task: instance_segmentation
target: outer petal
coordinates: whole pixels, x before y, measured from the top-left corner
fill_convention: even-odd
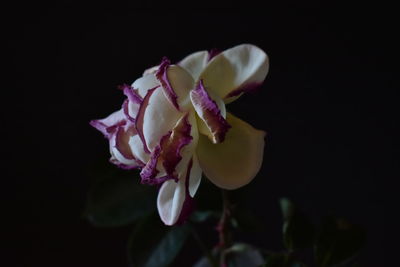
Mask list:
[[[221,99],[217,95],[214,99],[219,99],[221,104],[219,105],[212,99],[206,90],[203,85],[202,81],[201,79],[195,89],[191,91],[190,96],[193,106],[196,111],[198,115],[206,126],[207,130],[206,131],[201,123],[199,128],[202,132],[209,136],[214,143],[218,143],[223,141],[226,133],[230,127],[230,126],[226,121],[224,117],[225,113],[225,106]]]
[[[209,52],[207,51],[200,51],[192,54],[186,57],[181,61],[177,64],[182,67],[191,74],[194,80],[197,80],[199,76],[206,66],[208,62],[209,56]]]
[[[138,94],[137,90],[130,86],[125,84],[119,87],[123,92],[126,97],[127,95],[127,99],[124,101],[123,106],[124,113],[128,119],[132,122],[134,122],[141,104],[143,101],[142,97]]]
[[[253,45],[247,44],[243,44],[229,49],[214,57],[209,63],[199,77],[204,80],[204,85],[218,94],[222,98],[229,102],[235,97],[239,96],[244,92],[252,89],[262,83],[268,73],[269,65],[268,57],[263,50]]]
[[[197,154],[201,168],[206,176],[216,185],[225,189],[235,189],[245,185],[251,181],[258,172],[262,164],[263,156],[265,132],[257,130],[245,122],[228,113],[227,120],[232,127],[226,136],[225,141],[219,144],[213,144],[205,137],[200,135],[197,150]]]
[[[90,125],[97,129],[98,130],[103,133],[103,134],[106,138],[110,139],[112,134],[116,131],[118,126],[121,125],[125,124],[125,117],[124,112],[122,109],[113,113],[107,117],[103,119],[90,121]]]

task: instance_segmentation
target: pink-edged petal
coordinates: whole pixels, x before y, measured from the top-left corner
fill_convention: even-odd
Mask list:
[[[161,87],[159,87],[152,91],[149,91],[149,95],[145,97],[142,106],[139,111],[139,114],[136,120],[137,124],[138,133],[143,136],[143,140],[145,144],[148,149],[148,151],[152,151],[158,144],[162,136],[163,136],[173,129],[178,121],[179,121],[184,114],[180,112],[173,107],[165,96]]]
[[[123,92],[126,97],[127,95],[127,99],[124,101],[123,106],[124,113],[129,120],[134,123],[139,109],[141,104],[143,101],[142,97],[138,94],[137,90],[132,87],[128,85],[124,84],[125,85],[119,86],[119,88],[124,91]]]
[[[110,141],[110,149],[111,157],[110,162],[122,168],[127,169],[140,168],[144,166],[144,163],[134,157],[130,149],[128,142],[131,136],[135,134],[134,131],[135,131],[133,126],[127,127],[122,126],[118,127],[117,131],[111,136]]]
[[[205,124],[211,134],[211,140],[215,143],[219,143],[223,141],[227,132],[228,132],[230,126],[225,119],[219,107],[216,102],[212,99],[204,87],[201,79],[195,89],[191,91],[190,96],[193,106],[197,114],[200,118]],[[222,104],[223,108],[225,106]]]
[[[159,67],[159,65],[155,66],[149,68],[144,71],[143,76],[150,74],[154,74],[158,71]]]
[[[137,132],[142,141],[143,149],[146,153],[150,153],[147,143],[144,136],[144,131],[145,113],[149,105],[149,103],[150,99],[153,94],[159,87],[155,87],[147,91],[147,93],[144,98],[139,108],[139,110],[136,119],[135,118]]]
[[[163,165],[166,171],[169,176],[177,176],[175,170],[178,164],[182,159],[181,152],[184,146],[190,144],[193,139],[191,135],[191,125],[188,120],[188,115],[185,115],[177,124],[177,125],[173,130],[169,138],[168,142],[162,151]]]
[[[185,114],[178,122],[174,129],[162,137],[158,145],[153,149],[150,159],[141,173],[142,183],[151,184],[158,184],[167,179],[172,179],[177,180],[181,178],[182,172],[182,164],[184,165],[184,169],[186,169],[188,157],[193,155],[195,145],[192,144],[193,136],[191,135],[192,131],[192,127],[189,121],[189,114]],[[189,153],[187,153],[188,149],[189,146]],[[181,160],[185,157],[184,161]]]
[[[169,60],[167,58],[163,58],[162,62],[159,67],[158,71],[155,74],[158,80],[161,84],[165,94],[168,99],[174,107],[178,110],[179,110],[179,106],[177,102],[178,97],[171,85],[168,78],[168,69],[171,64]]]
[[[263,82],[268,72],[269,66],[269,62],[268,57],[264,51],[253,45],[247,44],[243,44],[224,51],[212,59],[204,70],[200,75],[200,79],[203,79],[205,86],[216,93],[227,102],[230,102],[246,91],[251,90]]]
[[[197,80],[201,72],[203,71],[207,64],[209,60],[209,52],[205,51],[200,51],[192,54],[186,57],[177,64],[182,67],[191,74],[194,80]]]
[[[97,129],[98,130],[103,133],[103,134],[106,138],[110,139],[112,134],[116,131],[119,126],[125,124],[125,116],[123,110],[124,109],[122,109],[113,113],[107,117],[103,119],[90,121],[90,125]]]
[[[162,151],[166,146],[171,135],[171,132],[168,133],[161,138],[160,143],[152,152],[149,160],[146,165],[142,170],[140,174],[142,183],[152,185],[160,184],[170,179],[173,179],[178,182],[178,178],[171,176],[165,175],[165,171],[161,170],[163,175],[158,175],[160,172],[160,165],[159,163]]]
[[[232,127],[226,136],[225,141],[219,144],[213,144],[205,137],[200,135],[197,150],[197,154],[201,168],[206,177],[217,186],[226,189],[235,189],[245,185],[251,181],[256,175],[261,167],[263,158],[265,132],[256,129],[247,123],[228,113],[227,120]]]
[[[190,74],[183,68],[177,65],[171,65],[168,59],[164,58],[156,74],[158,80],[162,86],[165,96],[176,109],[182,111],[188,110],[190,106],[189,92],[192,88],[194,84],[194,81]]]
[[[136,89],[139,96],[140,96],[143,98],[145,97],[148,91],[149,90],[154,88],[158,86],[160,86],[160,84],[155,75],[156,74],[147,74],[149,75],[144,75],[144,76],[134,81],[132,85],[132,88]]]

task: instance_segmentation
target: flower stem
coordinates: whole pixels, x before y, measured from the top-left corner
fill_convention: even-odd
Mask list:
[[[222,189],[221,192],[222,192],[223,208],[222,214],[218,224],[216,228],[219,234],[219,241],[218,246],[220,250],[220,266],[223,267],[227,266],[225,260],[225,250],[231,246],[231,234],[229,230],[229,222],[232,214],[231,209],[231,205],[229,200],[228,193],[226,190]]]

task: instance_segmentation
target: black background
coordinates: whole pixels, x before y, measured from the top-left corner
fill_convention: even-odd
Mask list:
[[[108,147],[102,135],[88,125],[89,120],[103,117],[120,107],[123,97],[116,85],[133,82],[145,68],[158,64],[164,55],[176,62],[194,51],[214,48],[225,49],[243,43],[253,43],[269,53],[271,66],[265,84],[259,92],[244,96],[227,108],[234,114],[269,133],[263,167],[256,179],[242,190],[250,193],[247,201],[264,220],[267,230],[258,242],[269,248],[280,249],[280,217],[277,199],[283,196],[290,197],[312,215],[317,217],[332,211],[366,227],[368,234],[368,244],[363,253],[362,266],[387,266],[393,222],[387,213],[395,191],[395,187],[389,187],[398,166],[394,147],[398,142],[395,133],[395,78],[392,36],[394,20],[387,8],[361,5],[356,7],[310,4],[285,5],[233,10],[160,10],[138,9],[135,4],[107,5],[78,5],[67,1],[48,5],[36,3],[15,6],[4,10],[5,58],[12,58],[6,65],[5,80],[2,94],[4,147],[2,199],[4,219],[5,266],[126,266],[125,244],[130,228],[96,229],[81,217],[89,184],[87,173],[89,166],[100,159],[107,165]]]

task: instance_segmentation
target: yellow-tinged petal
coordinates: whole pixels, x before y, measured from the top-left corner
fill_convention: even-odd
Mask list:
[[[200,165],[206,177],[217,186],[226,189],[236,189],[249,183],[256,175],[261,168],[263,157],[265,132],[254,128],[247,123],[227,112],[227,121],[232,127],[227,133],[224,142],[217,144],[213,144],[206,136],[200,135],[197,150],[197,154]]]

